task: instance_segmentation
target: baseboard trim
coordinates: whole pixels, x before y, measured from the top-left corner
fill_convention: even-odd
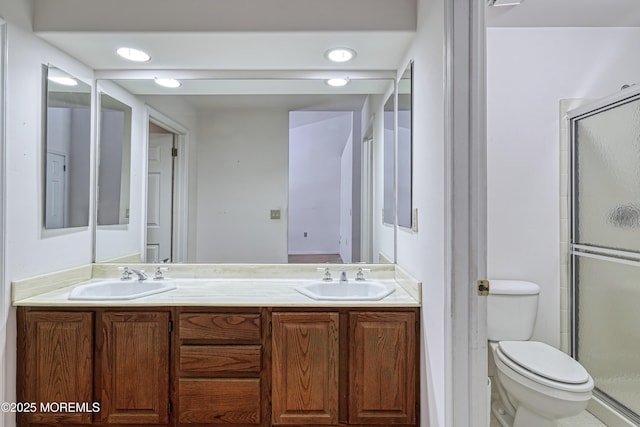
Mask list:
[[[618,413],[612,408],[600,399],[594,396],[589,402],[587,409],[589,412],[609,427],[638,427],[629,420]]]

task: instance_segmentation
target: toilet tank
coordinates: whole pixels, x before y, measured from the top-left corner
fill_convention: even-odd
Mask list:
[[[488,341],[501,341],[505,340],[524,341],[529,340],[533,333],[537,314],[538,298],[540,287],[536,284],[531,282],[518,280],[490,280],[490,290],[487,299],[487,315]]]

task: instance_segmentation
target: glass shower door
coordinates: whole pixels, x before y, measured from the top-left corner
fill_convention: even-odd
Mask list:
[[[589,111],[581,110],[580,114],[571,118],[572,142],[572,235],[571,239],[573,300],[573,347],[575,357],[583,364],[595,381],[595,394],[635,422],[640,422],[640,90],[635,95],[601,104]]]

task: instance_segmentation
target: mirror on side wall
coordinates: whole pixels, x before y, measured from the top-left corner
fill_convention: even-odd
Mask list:
[[[130,190],[131,162],[131,130],[132,108],[107,94],[101,92],[99,98],[99,136],[98,197],[97,226],[109,226],[125,224],[129,224]]]
[[[397,154],[397,177],[398,181],[397,186],[397,206],[398,226],[408,228],[412,228],[413,224],[412,217],[412,123],[412,89],[413,61],[407,67],[398,83],[397,140],[398,145]]]
[[[395,224],[394,218],[395,190],[395,109],[394,94],[392,93],[387,99],[384,104],[384,113],[383,121],[384,125],[383,146],[384,157],[383,162],[383,223],[392,226]]]
[[[77,78],[54,66],[44,66],[44,90],[46,105],[44,109],[44,145],[43,156],[45,185],[44,216],[43,220],[45,229],[59,229],[89,226],[90,191],[91,111],[91,87]]]

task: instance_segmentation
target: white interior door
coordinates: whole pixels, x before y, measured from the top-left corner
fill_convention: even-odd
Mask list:
[[[51,152],[47,152],[46,181],[47,185],[46,210],[45,224],[47,229],[64,228],[65,203],[66,193],[66,156]]]
[[[162,262],[167,259],[171,262],[172,226],[172,200],[173,196],[172,181],[172,173],[173,163],[172,158],[173,134],[149,134],[147,194],[147,230],[146,261],[154,263]]]

